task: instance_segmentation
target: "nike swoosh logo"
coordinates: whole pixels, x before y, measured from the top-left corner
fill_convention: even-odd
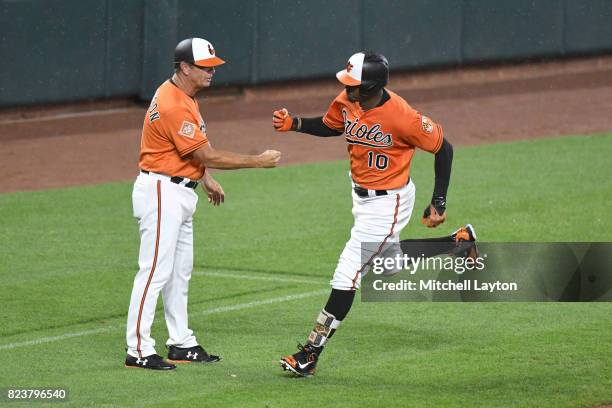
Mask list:
[[[302,364],[298,362],[298,365],[300,369],[303,369],[310,365],[313,362],[309,362],[305,364]]]

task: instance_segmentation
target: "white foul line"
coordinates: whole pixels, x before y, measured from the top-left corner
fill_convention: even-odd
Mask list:
[[[115,329],[119,326],[111,326],[107,327],[94,329],[78,332],[70,333],[66,333],[61,335],[46,337],[20,342],[5,344],[0,346],[0,350],[7,350],[16,348],[36,345],[68,339],[69,338],[102,333],[110,331]]]
[[[286,296],[256,301],[241,304],[219,307],[205,310],[195,313],[195,315],[206,315],[227,312],[245,309],[258,306],[306,298],[326,293],[329,293],[330,289],[325,289],[323,290],[313,291],[295,295],[288,295]]]
[[[249,280],[255,280],[275,282],[296,283],[317,284],[321,284],[325,283],[325,280],[318,278],[314,279],[299,279],[286,277],[277,275],[273,276],[257,274],[246,275],[246,274],[225,273],[221,272],[199,271],[194,271],[192,275],[202,276],[206,276],[224,278],[229,278]]]
[[[191,315],[209,315],[246,309],[258,306],[283,302],[311,297],[329,292],[329,288],[324,290],[312,291],[294,295],[290,295],[239,304],[214,308],[210,309],[205,309]],[[61,334],[61,335],[46,337],[20,342],[11,343],[0,345],[0,350],[8,350],[17,348],[49,343],[75,337],[79,337],[84,336],[102,333],[125,328],[123,325],[117,325],[115,326],[109,326],[102,328],[93,329],[77,332]]]

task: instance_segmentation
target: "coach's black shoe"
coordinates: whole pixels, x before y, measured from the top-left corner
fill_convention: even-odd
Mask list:
[[[170,362],[177,363],[192,363],[196,362],[201,363],[211,363],[220,361],[221,359],[219,356],[208,354],[202,346],[198,345],[197,346],[186,348],[181,348],[174,346],[169,346],[168,359]]]
[[[313,376],[315,373],[316,365],[320,354],[323,348],[317,348],[309,344],[305,346],[298,344],[299,351],[295,354],[283,357],[280,360],[280,364],[284,371],[289,371],[297,376],[306,377]]]
[[[476,260],[479,254],[478,248],[476,244],[477,237],[475,231],[475,230],[471,224],[468,224],[464,227],[460,228],[454,232],[451,236],[457,245],[457,251],[454,252],[458,257],[469,258]]]
[[[166,361],[159,355],[153,354],[142,358],[134,357],[128,354],[125,361],[125,367],[130,368],[136,368],[156,370],[172,370],[176,368],[176,366]]]

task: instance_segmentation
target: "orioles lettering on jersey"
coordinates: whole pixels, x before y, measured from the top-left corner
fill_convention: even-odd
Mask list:
[[[378,123],[369,128],[367,124],[359,124],[359,117],[352,121],[347,118],[347,112],[344,108],[342,112],[344,123],[344,130],[346,137],[347,143],[359,144],[367,146],[382,148],[390,147],[393,145],[392,134],[385,134],[380,131],[381,127]]]

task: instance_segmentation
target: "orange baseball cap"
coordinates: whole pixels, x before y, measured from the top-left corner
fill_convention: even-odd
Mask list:
[[[174,62],[179,63],[183,61],[202,67],[213,67],[224,64],[224,60],[216,56],[215,49],[209,41],[201,38],[189,38],[183,40],[176,45],[174,56]]]

